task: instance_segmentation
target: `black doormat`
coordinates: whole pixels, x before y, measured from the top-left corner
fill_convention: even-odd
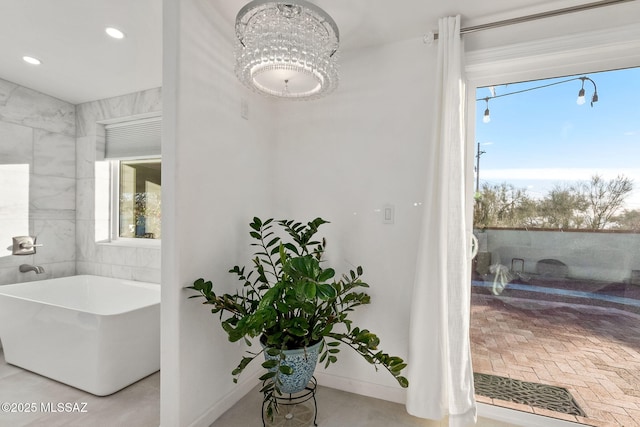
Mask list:
[[[567,389],[560,387],[536,383],[522,381],[509,378],[485,374],[474,373],[474,381],[476,394],[496,399],[518,403],[566,414],[586,417],[585,413],[579,406],[573,397]]]

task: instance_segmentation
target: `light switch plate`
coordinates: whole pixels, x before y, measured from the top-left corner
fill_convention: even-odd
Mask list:
[[[389,205],[389,204],[384,206],[382,210],[383,218],[383,223],[386,224],[394,224],[395,218],[395,209],[394,205]]]

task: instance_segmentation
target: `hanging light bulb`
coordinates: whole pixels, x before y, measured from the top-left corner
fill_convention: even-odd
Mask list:
[[[486,104],[486,110],[485,108],[483,119],[483,123],[489,123],[491,119],[490,118],[490,112],[488,106],[488,98],[485,98]]]
[[[578,96],[577,101],[576,101],[578,105],[582,105],[586,102],[585,97],[585,92],[584,85],[585,77],[581,78],[582,82],[582,86],[579,92]]]
[[[583,89],[581,89],[578,96],[577,101],[576,101],[578,105],[582,105],[585,104],[586,100],[585,99],[585,90]]]
[[[490,113],[488,108],[486,108],[484,114],[483,119],[483,123],[489,123],[491,119],[490,118]]]

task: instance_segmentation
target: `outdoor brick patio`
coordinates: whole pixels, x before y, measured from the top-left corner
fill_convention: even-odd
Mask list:
[[[586,418],[554,412],[520,404],[477,396],[478,401],[595,426],[640,427],[640,316],[612,308],[572,305],[472,293],[471,335],[474,372],[503,376],[520,380],[564,387],[568,389],[586,414]]]

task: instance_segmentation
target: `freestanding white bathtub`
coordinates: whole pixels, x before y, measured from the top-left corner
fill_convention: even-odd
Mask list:
[[[81,275],[70,277],[0,286],[0,336],[6,362],[99,396],[109,395],[160,369],[160,286],[155,284],[107,278],[98,276]]]

